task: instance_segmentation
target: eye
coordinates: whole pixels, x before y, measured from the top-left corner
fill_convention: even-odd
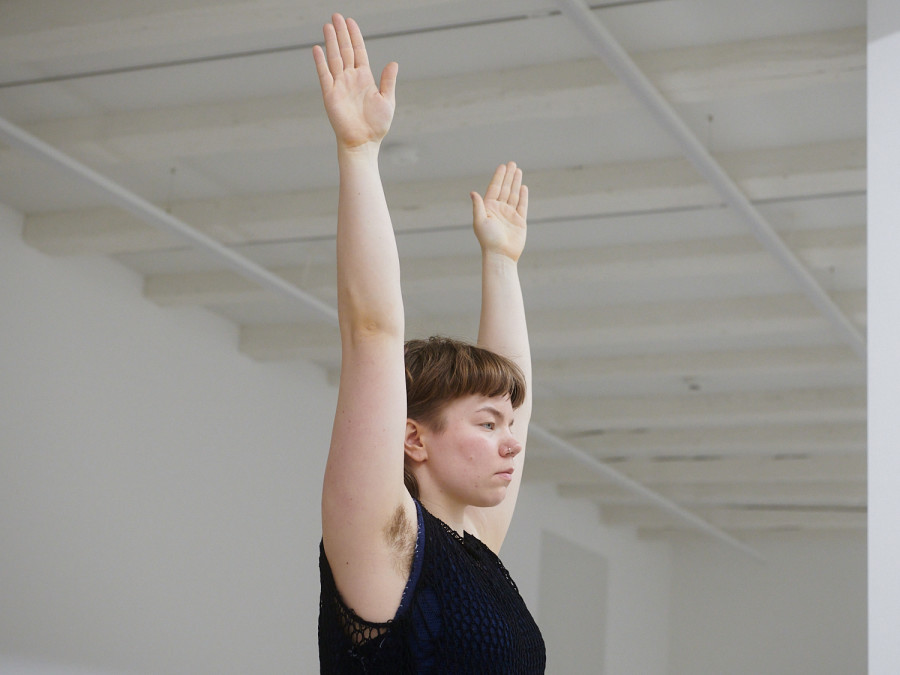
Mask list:
[[[495,423],[493,422],[486,422],[481,425],[482,426],[492,431],[495,427]]]

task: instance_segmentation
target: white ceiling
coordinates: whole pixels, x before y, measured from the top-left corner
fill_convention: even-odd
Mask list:
[[[320,1],[250,0],[6,0],[0,2],[0,116],[327,302],[334,303],[333,244],[337,176],[332,137],[321,106],[310,50],[334,9],[356,17],[366,34],[373,65],[399,60],[398,112],[381,161],[402,258],[409,333],[473,336],[477,319],[479,259],[470,228],[469,190],[481,189],[496,164],[513,158],[523,166],[531,192],[529,244],[521,266],[536,362],[535,423],[550,435],[532,435],[527,479],[554,481],[563,495],[597,500],[602,518],[659,532],[690,526],[688,513],[728,536],[771,529],[862,528],[865,524],[865,362],[784,266],[685,158],[676,142],[598,59],[584,35],[554,0],[346,0],[341,7]],[[612,33],[859,335],[865,331],[865,92],[866,8],[864,0],[628,0],[592,3],[593,15]],[[213,257],[142,223],[72,176],[0,141],[0,201],[26,214],[25,240],[53,255],[107,254],[145,275],[147,300],[167,305],[203,305],[241,324],[241,350],[262,361],[306,357],[333,371],[338,363],[335,328],[318,313],[242,279]],[[626,475],[659,496],[655,501],[614,481]]]

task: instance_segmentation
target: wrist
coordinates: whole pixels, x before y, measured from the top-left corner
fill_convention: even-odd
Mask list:
[[[508,253],[501,251],[482,249],[482,259],[485,263],[516,268],[519,257],[518,255],[514,256]]]
[[[381,141],[371,141],[356,145],[348,145],[338,142],[337,149],[339,162],[346,161],[366,161],[377,160],[379,153]]]

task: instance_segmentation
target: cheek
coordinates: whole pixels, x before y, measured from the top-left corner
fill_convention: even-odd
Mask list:
[[[489,439],[477,434],[471,435],[464,435],[457,438],[455,443],[445,449],[454,453],[456,462],[474,470],[478,468],[496,449]]]
[[[475,438],[467,449],[466,455],[469,462],[475,464],[482,462],[493,453],[493,444],[485,438]]]
[[[470,442],[459,448],[456,458],[456,462],[459,464],[461,469],[467,472],[477,467],[481,454],[475,445],[476,444]]]

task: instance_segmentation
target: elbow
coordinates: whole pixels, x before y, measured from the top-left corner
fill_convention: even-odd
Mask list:
[[[402,313],[398,316],[375,316],[370,314],[356,315],[349,317],[341,317],[341,333],[342,341],[346,343],[355,344],[391,339],[402,342],[404,338],[404,322]]]
[[[381,297],[365,292],[358,288],[343,288],[338,297],[338,311],[342,340],[365,341],[372,339],[393,338],[403,340],[405,327],[402,300],[397,292],[397,297]]]

